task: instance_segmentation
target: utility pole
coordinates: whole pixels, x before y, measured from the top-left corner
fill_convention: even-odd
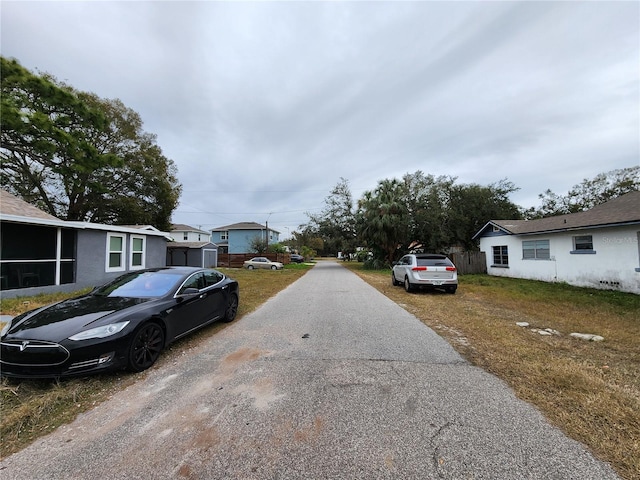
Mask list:
[[[273,212],[270,212],[265,223],[266,233],[266,244],[268,250],[269,240],[269,234],[268,221]]]

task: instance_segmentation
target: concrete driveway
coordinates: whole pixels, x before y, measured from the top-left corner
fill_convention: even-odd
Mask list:
[[[26,449],[1,461],[1,479],[344,479],[618,479],[608,466],[598,461],[582,446],[548,424],[535,408],[517,399],[503,382],[466,362],[440,336],[336,262],[320,262],[306,275],[259,308],[186,353],[172,364],[153,369],[146,378]]]

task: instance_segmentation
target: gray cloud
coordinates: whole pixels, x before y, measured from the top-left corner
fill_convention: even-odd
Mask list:
[[[489,184],[506,177],[522,189],[511,198],[524,207],[537,205],[537,195],[548,188],[562,194],[581,180],[611,169],[638,165],[640,157],[639,132],[640,5],[631,2],[2,2],[2,55],[16,58],[27,68],[46,71],[78,88],[109,98],[118,98],[142,115],[147,132],[155,133],[165,154],[176,162],[185,192],[173,220],[209,228],[238,221],[265,221],[286,234],[308,220],[303,212],[320,210],[329,191],[343,177],[349,179],[356,198],[379,181],[419,170],[436,175],[458,176],[459,182]]]

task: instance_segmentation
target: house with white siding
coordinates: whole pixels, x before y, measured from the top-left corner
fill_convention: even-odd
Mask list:
[[[173,238],[177,242],[208,242],[210,239],[210,232],[184,224],[172,224],[170,232]]]
[[[489,220],[473,238],[480,240],[480,250],[486,253],[487,272],[491,275],[555,282],[564,282],[576,286],[618,290],[640,294],[640,191],[636,191],[621,196],[586,211],[534,220]]]

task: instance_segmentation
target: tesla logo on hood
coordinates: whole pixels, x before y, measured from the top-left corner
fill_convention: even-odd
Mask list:
[[[24,351],[26,349],[30,342],[28,341],[23,341],[21,345],[20,346],[20,351]]]

